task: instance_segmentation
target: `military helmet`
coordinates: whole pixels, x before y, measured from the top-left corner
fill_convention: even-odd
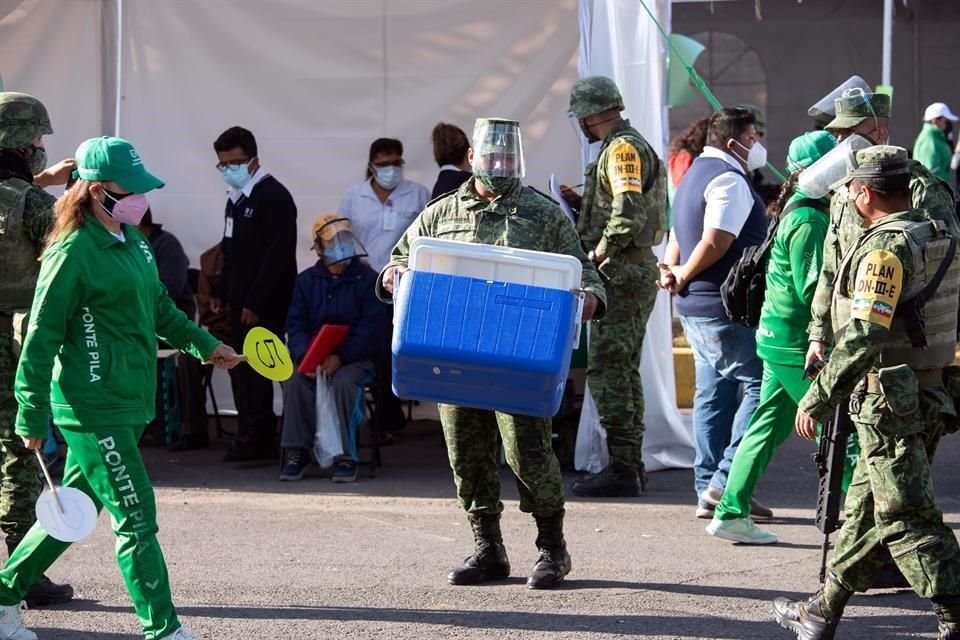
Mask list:
[[[624,104],[620,91],[612,79],[602,76],[590,76],[577,81],[571,90],[569,111],[574,117],[581,119],[597,113],[613,109],[624,110]]]
[[[12,92],[0,92],[0,148],[18,149],[26,147],[39,136],[52,134],[53,132],[47,111],[43,104],[36,98],[27,94]]]

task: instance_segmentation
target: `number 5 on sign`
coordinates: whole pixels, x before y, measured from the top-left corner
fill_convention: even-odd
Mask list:
[[[293,362],[282,340],[272,332],[262,327],[254,327],[248,332],[243,345],[243,354],[246,358],[248,364],[259,374],[271,380],[281,382],[290,378],[293,373]]]

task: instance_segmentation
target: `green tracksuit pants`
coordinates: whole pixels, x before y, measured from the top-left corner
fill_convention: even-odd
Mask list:
[[[117,538],[116,553],[118,564],[147,640],[158,640],[174,633],[180,626],[171,598],[167,569],[157,538],[156,501],[137,443],[145,426],[100,427],[89,433],[60,428],[68,447],[62,486],[76,488],[90,496],[99,510],[105,507],[111,516],[113,529]],[[15,605],[23,599],[28,589],[56,560],[70,546],[47,535],[38,524],[34,524],[0,572],[0,605]]]
[[[785,442],[794,431],[795,419],[799,403],[811,383],[805,376],[803,367],[775,364],[764,361],[759,404],[750,422],[738,448],[731,467],[722,500],[715,511],[715,517],[720,520],[729,520],[750,517],[750,501],[758,481],[763,475],[777,448]],[[851,434],[848,443],[842,488],[845,493],[850,484],[860,450],[856,434]]]
[[[751,419],[733,460],[721,502],[715,511],[715,518],[722,520],[729,520],[750,517],[750,501],[757,483],[765,471],[776,450],[793,432],[798,405],[811,382],[805,378],[803,367],[773,364],[764,361],[759,404]]]

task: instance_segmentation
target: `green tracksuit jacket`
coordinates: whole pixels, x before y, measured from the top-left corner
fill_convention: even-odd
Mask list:
[[[19,407],[15,432],[26,437],[45,437],[50,414],[57,425],[77,431],[112,425],[142,425],[154,418],[155,406],[157,337],[201,359],[209,356],[220,342],[187,318],[173,303],[159,279],[154,257],[147,239],[134,227],[123,225],[124,242],[111,234],[95,217],[88,215],[77,231],[51,245],[44,254],[15,383],[15,393]]]

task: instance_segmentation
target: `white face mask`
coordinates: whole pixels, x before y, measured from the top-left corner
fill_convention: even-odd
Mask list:
[[[397,187],[403,179],[403,168],[398,166],[375,167],[376,171],[374,178],[381,187],[387,190],[391,190]]]
[[[748,151],[746,159],[742,158],[739,154],[733,153],[739,159],[746,163],[748,171],[754,171],[767,165],[767,151],[763,145],[758,141],[749,149],[737,140],[732,141],[742,148]]]

